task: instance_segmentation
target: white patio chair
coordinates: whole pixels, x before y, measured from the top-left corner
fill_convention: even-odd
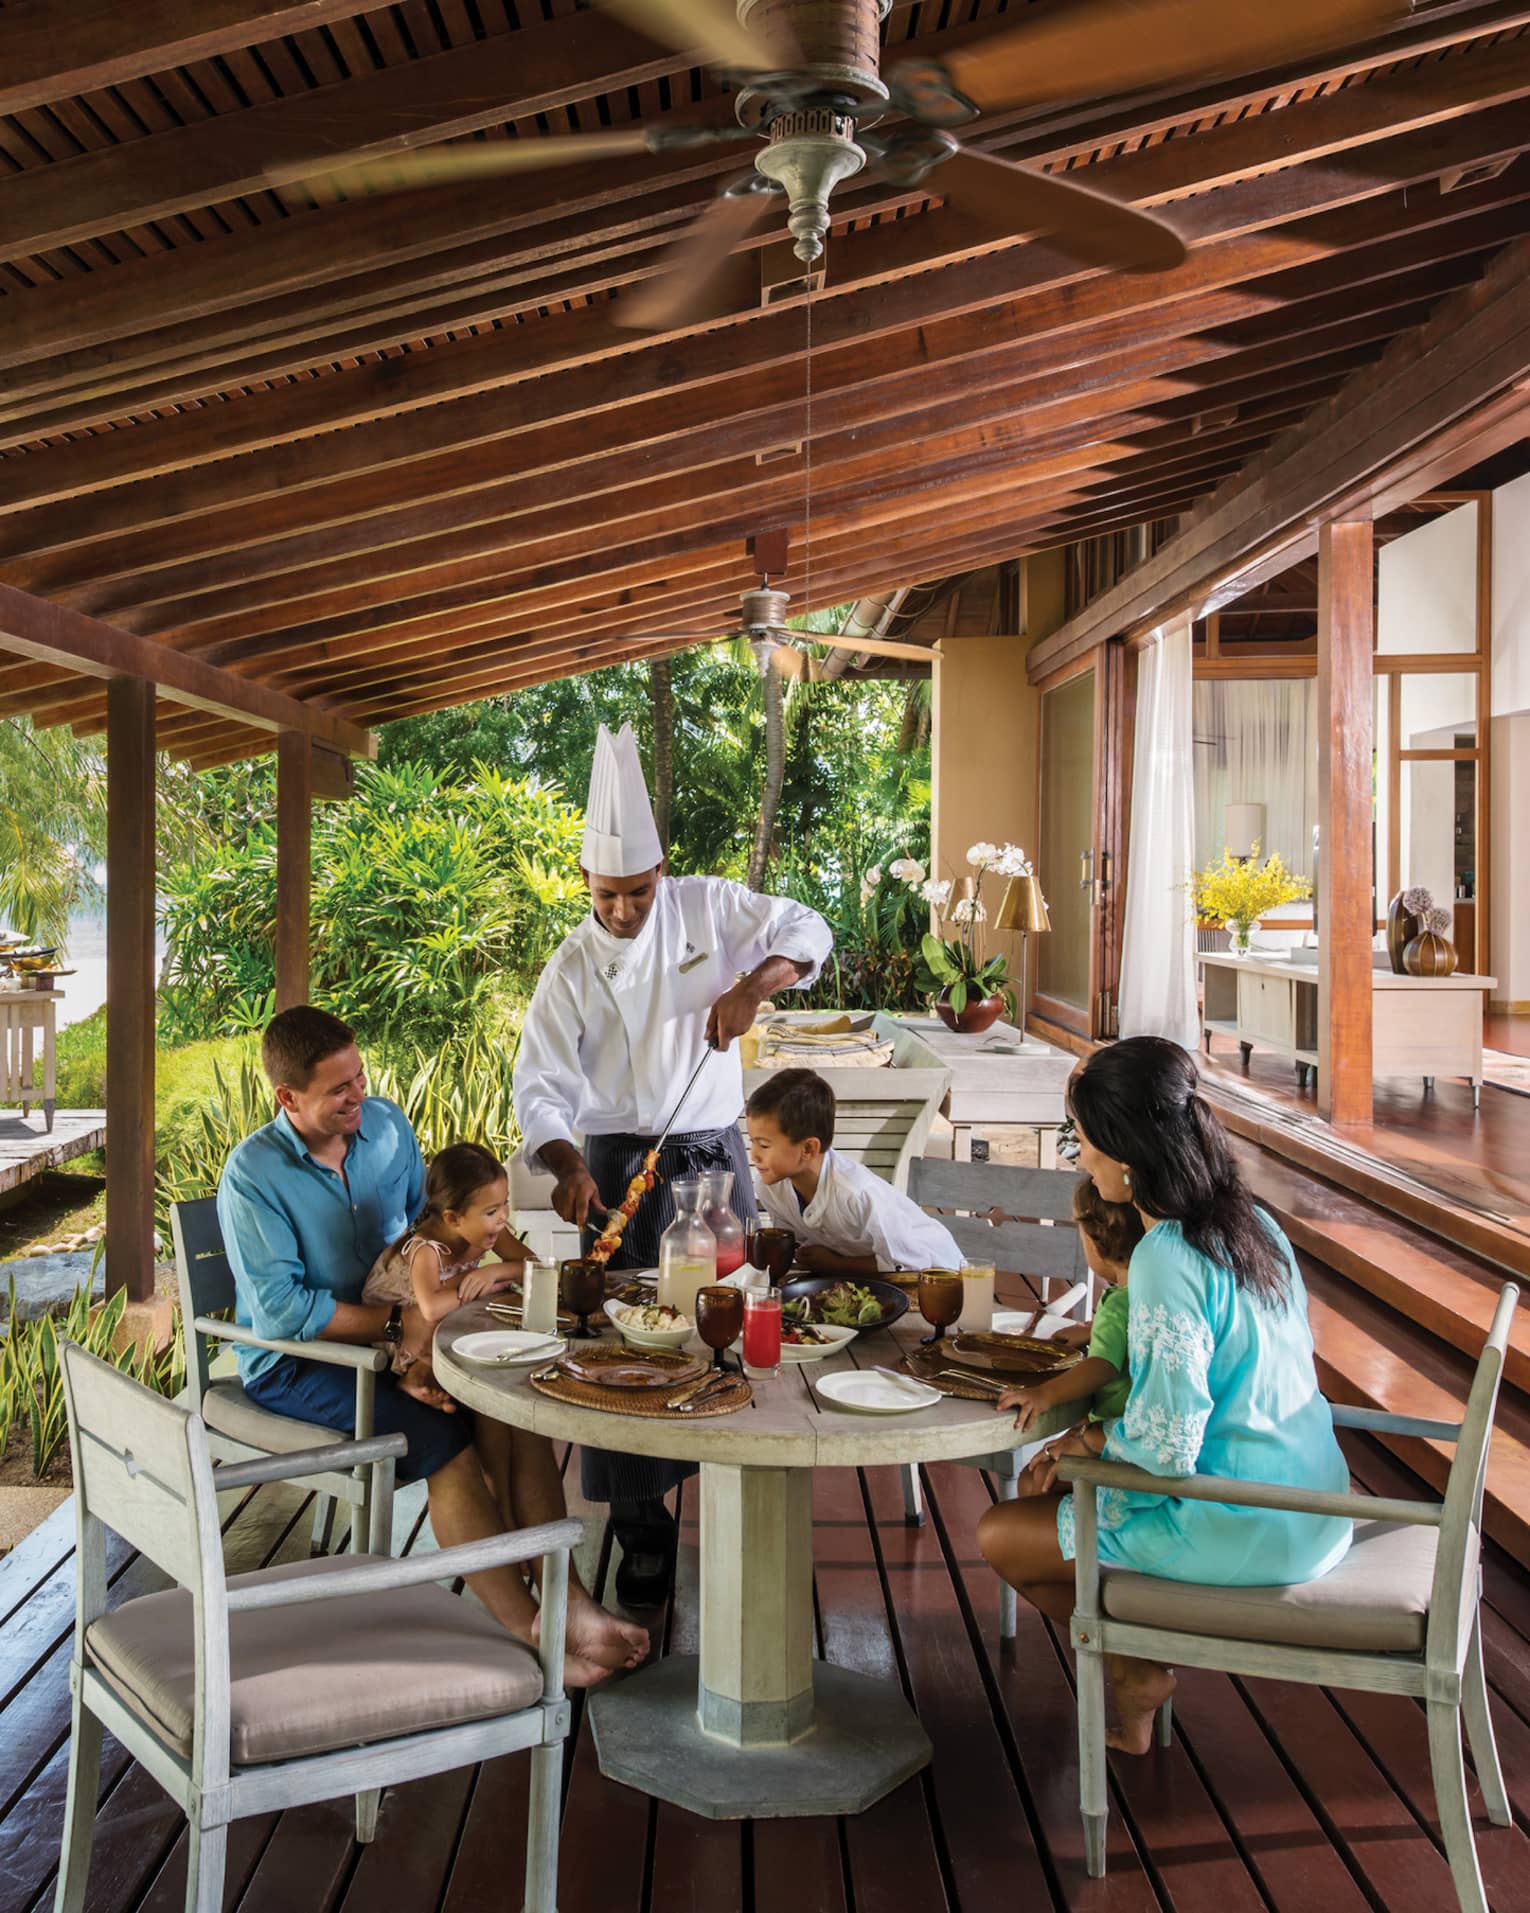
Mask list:
[[[1023,1273],[1036,1283],[1051,1330],[1060,1317],[1088,1320],[1092,1312],[1092,1284],[1078,1229],[1072,1219],[1072,1198],[1079,1179],[1076,1170],[1035,1168],[984,1162],[969,1163],[923,1158],[912,1164],[908,1192],[921,1206],[936,1210],[968,1260],[993,1263],[999,1271]],[[1015,1499],[1021,1474],[1042,1443],[1029,1443],[966,1462],[994,1475],[1002,1499]],[[1014,1639],[1018,1622],[1016,1590],[1000,1582],[1000,1639]],[[905,1515],[911,1524],[923,1521],[917,1469],[910,1465],[904,1472]],[[1006,1216],[1001,1223],[989,1219],[995,1210]]]
[[[239,1462],[369,1438],[374,1430],[375,1376],[388,1367],[388,1356],[374,1348],[317,1339],[301,1343],[263,1340],[250,1329],[212,1317],[235,1306],[235,1288],[213,1196],[170,1205],[170,1215],[186,1349],[186,1405],[207,1422],[209,1453],[220,1462]],[[351,1434],[271,1412],[250,1400],[238,1375],[210,1377],[211,1341],[262,1348],[355,1371],[356,1403]],[[351,1506],[351,1550],[390,1552],[391,1491],[380,1499],[371,1496],[373,1470],[332,1468],[317,1474],[312,1552],[319,1555],[328,1549],[337,1499]]]
[[[527,1748],[532,1749],[525,1913],[555,1913],[561,1763],[570,1714],[562,1686],[569,1551],[583,1531],[572,1518],[408,1559],[331,1557],[225,1578],[216,1495],[218,1489],[311,1475],[340,1462],[389,1474],[406,1441],[399,1434],[228,1466],[214,1474],[204,1420],[148,1391],[72,1343],[62,1348],[77,1509],[77,1618],[71,1663],[72,1735],[64,1833],[54,1913],[79,1913],[84,1906],[95,1819],[103,1729],[107,1729],[185,1810],[189,1825],[187,1913],[221,1913],[228,1827],[235,1819],[354,1794],[358,1841],[374,1836],[381,1788]],[[541,1658],[474,1605],[431,1583],[541,1558]],[[105,1534],[109,1527],[176,1580],[177,1587],[106,1609]]]
[[[1490,1437],[1517,1286],[1504,1285],[1461,1424],[1440,1422],[1335,1405],[1336,1425],[1456,1444],[1443,1503],[1321,1492],[1200,1476],[1167,1480],[1109,1461],[1067,1457],[1057,1471],[1074,1484],[1077,1580],[1072,1636],[1077,1654],[1081,1796],[1089,1874],[1105,1872],[1107,1796],[1104,1732],[1104,1657],[1110,1654],[1237,1674],[1416,1696],[1426,1703],[1430,1760],[1445,1849],[1463,1913],[1488,1913],[1469,1812],[1461,1734],[1463,1719],[1490,1822],[1508,1826],[1511,1818],[1489,1714],[1479,1623],[1481,1505]],[[1356,1523],[1352,1548],[1336,1569],[1317,1581],[1286,1587],[1205,1586],[1104,1569],[1098,1563],[1096,1493],[1101,1486],[1210,1502],[1347,1516]],[[1159,1720],[1159,1741],[1168,1739],[1172,1716],[1166,1707]]]

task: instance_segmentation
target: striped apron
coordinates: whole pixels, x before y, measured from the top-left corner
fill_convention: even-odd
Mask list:
[[[672,1136],[665,1145],[657,1165],[661,1180],[644,1196],[608,1265],[614,1270],[652,1268],[658,1265],[660,1237],[676,1216],[670,1182],[716,1169],[735,1173],[730,1207],[746,1227],[757,1215],[746,1143],[737,1125],[725,1129]],[[582,1489],[587,1500],[604,1502],[657,1499],[695,1472],[695,1464],[583,1447],[581,1451]],[[654,1139],[625,1134],[589,1136],[583,1154],[604,1202],[613,1209],[620,1203]],[[588,1230],[585,1247],[592,1245],[598,1229]]]

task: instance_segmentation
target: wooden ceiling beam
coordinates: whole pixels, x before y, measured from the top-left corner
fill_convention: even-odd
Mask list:
[[[371,264],[355,287],[333,286],[307,301],[312,324],[294,329],[293,311],[306,309],[302,296],[249,298],[216,325],[205,316],[177,318],[169,328],[72,355],[54,353],[6,380],[0,423],[17,443],[290,372],[388,344],[536,308],[534,263],[570,253],[581,230],[590,234],[584,262],[553,269],[543,303],[631,283],[652,271],[652,249],[672,236],[675,221],[710,196],[715,179],[684,182],[675,208],[649,212],[650,228],[625,247],[619,241],[634,223],[631,205],[550,220],[546,239],[508,256],[501,236],[437,255],[428,266],[407,275]],[[1107,190],[1126,190],[1141,203],[1161,203],[1189,185],[1200,191],[1433,124],[1530,93],[1530,43],[1469,49],[1447,66],[1400,73],[1274,113],[1254,116],[1092,166],[1089,175]],[[845,204],[858,213],[897,206],[918,197],[884,186]],[[481,283],[472,291],[431,305],[425,295],[476,268]],[[173,371],[134,388],[135,371],[173,359]],[[856,242],[835,241],[835,280]],[[217,354],[220,334],[245,346],[231,358]],[[165,260],[162,270],[174,278],[176,262]],[[30,296],[39,302],[53,296],[50,288]],[[336,331],[336,310],[350,314]],[[627,225],[608,231],[614,216]]]
[[[1299,544],[1308,527],[1341,510],[1387,509],[1400,472],[1415,492],[1439,480],[1440,452],[1432,443],[1488,406],[1495,408],[1498,431],[1511,432],[1530,415],[1530,239],[1506,248],[1479,283],[1448,299],[1425,325],[1397,340],[1375,365],[1355,375],[1318,417],[1285,436],[1207,502],[1189,526],[1036,648],[1027,659],[1032,682],[1060,668],[1106,637],[1134,633],[1174,616],[1244,594],[1252,564],[1305,555]]]
[[[223,311],[257,307],[272,296],[359,272],[422,261],[444,250],[569,218],[597,205],[614,207],[678,180],[714,176],[733,167],[735,155],[678,155],[632,164],[617,180],[603,163],[526,179],[507,203],[472,184],[426,190],[411,197],[412,218],[398,219],[393,201],[377,197],[306,211],[280,223],[160,257],[122,263],[111,270],[112,300],[105,303],[93,275],[19,296],[8,308],[0,365],[61,356],[72,349]],[[1246,115],[1274,93],[1301,94],[1336,79],[1530,23],[1530,7],[1511,0],[1448,0],[1421,19],[1400,21],[1369,43],[1260,74],[1210,82],[1188,92],[1164,88],[1099,108],[1093,103],[986,116],[973,133],[980,148],[995,144],[1033,163],[1060,163],[1196,122]],[[906,38],[911,10],[899,7],[888,26],[889,45]],[[943,36],[921,31],[918,51],[938,54]]]
[[[300,731],[346,755],[372,756],[376,741],[365,731],[324,708],[305,703],[185,655],[0,583],[0,649],[104,680],[130,678],[152,683],[161,697],[266,729]]]
[[[0,507],[12,511],[138,480],[130,495],[154,494],[167,516],[188,493],[212,488],[215,501],[237,483],[247,498],[263,497],[262,484],[287,489],[479,442],[551,416],[573,388],[602,391],[601,405],[633,404],[662,384],[673,393],[738,373],[741,358],[759,372],[800,357],[802,314],[789,303],[750,312],[745,342],[727,328],[694,338],[680,360],[669,342],[638,344],[598,306],[425,353],[391,359],[53,449],[0,470]],[[1006,300],[1023,300],[1032,336],[1081,324],[1067,309],[1109,297],[1108,309],[1145,311],[1248,276],[1300,263],[1303,227],[1288,228],[1291,253],[1271,245],[1263,267],[1232,263],[1267,228],[1337,212],[1460,165],[1530,147],[1530,115],[1512,103],[1401,135],[1350,155],[1341,153],[1206,192],[1177,209],[1176,218],[1196,250],[1176,273],[1082,279],[1080,268],[1042,245],[1023,244],[981,254],[957,271],[913,270],[959,256],[985,237],[948,211],[847,236],[836,255],[836,276],[814,315],[826,353]],[[1169,149],[1152,149],[1112,162],[1124,168]],[[185,472],[212,460],[219,469],[188,483]],[[1187,174],[1199,141],[1181,142]],[[1530,91],[1530,48],[1527,44],[1524,85]]]
[[[56,0],[10,0],[0,17],[0,117],[79,95],[312,28],[365,11],[375,0],[130,0],[70,0],[64,17]]]
[[[55,574],[45,581],[60,599],[141,630],[169,628],[260,605],[292,602],[323,589],[414,572],[448,550],[464,558],[552,534],[568,542],[544,552],[542,562],[581,557],[604,537],[620,542],[622,524],[651,510],[651,492],[642,475],[608,459],[584,483],[559,489],[560,481],[510,481],[442,501],[427,499],[370,519],[148,570],[66,585]],[[1140,341],[1113,355],[1108,370],[1145,374],[1199,362],[1209,368],[1228,360],[1280,364],[1284,354],[1319,353],[1416,323],[1431,299],[1454,287],[1473,266],[1479,243],[1501,243],[1513,234],[1509,213],[1482,216],[1450,229],[1451,247],[1468,246],[1462,259],[1421,267],[1415,256],[1420,241],[1401,240],[1386,250],[1387,278],[1370,281],[1364,256],[1357,258],[1344,290],[1303,298],[1189,341]],[[777,479],[750,458],[668,473],[665,508],[705,512],[738,496],[741,510],[766,484],[800,482],[800,460],[793,459]],[[947,390],[975,394],[973,418],[983,416],[987,393],[1016,366],[1024,374],[1035,354],[986,358],[981,379],[972,379],[959,362],[929,367],[920,394],[937,397]],[[898,444],[903,403],[878,389],[870,433]],[[815,458],[821,470],[836,456],[831,440],[816,439]]]
[[[597,31],[577,14],[366,73],[178,128],[37,167],[9,180],[0,203],[0,258],[21,258],[320,174],[351,154],[374,158],[519,120],[686,70],[691,62],[604,15]]]

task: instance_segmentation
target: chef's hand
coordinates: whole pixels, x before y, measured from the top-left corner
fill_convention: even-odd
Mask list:
[[[709,1013],[705,1038],[712,1048],[722,1050],[729,1048],[733,1040],[747,1032],[752,1026],[762,999],[749,982],[738,982],[715,1001]]]
[[[586,1167],[582,1163],[559,1176],[552,1193],[552,1205],[561,1219],[584,1230],[591,1212],[605,1217],[609,1211],[601,1200],[597,1185]]]

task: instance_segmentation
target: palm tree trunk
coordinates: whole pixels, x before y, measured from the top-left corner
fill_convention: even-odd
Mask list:
[[[772,645],[769,649],[761,648],[755,652],[759,661],[766,721],[766,767],[759,814],[748,867],[748,885],[755,891],[761,890],[764,884],[784,782],[785,757],[784,691],[781,677],[771,658]]]
[[[666,857],[669,853],[674,774],[674,705],[671,658],[667,656],[650,661],[649,686],[652,710],[654,749],[654,802],[655,820],[661,844]]]

